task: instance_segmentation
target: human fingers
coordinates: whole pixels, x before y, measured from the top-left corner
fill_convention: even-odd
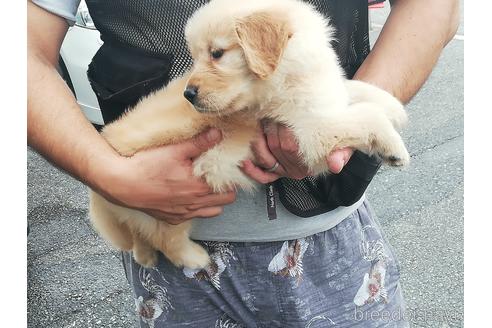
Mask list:
[[[255,162],[257,166],[268,172],[268,169],[274,168],[277,164],[277,167],[274,172],[275,173],[281,176],[286,174],[286,171],[274,156],[270,150],[268,146],[266,137],[262,129],[259,129],[256,136],[251,145],[251,148],[255,158]]]
[[[261,168],[257,166],[250,160],[244,160],[241,168],[244,173],[252,179],[258,182],[258,183],[265,184],[275,181],[281,177],[281,176],[275,173],[266,172]]]
[[[351,157],[354,151],[350,148],[341,148],[335,150],[328,155],[327,155],[326,159],[329,171],[336,174],[341,172],[341,171]]]
[[[300,180],[304,178],[309,175],[309,171],[307,167],[303,162],[299,152],[299,147],[296,139],[291,129],[286,126],[279,124],[277,128],[278,134],[278,138],[280,142],[280,148],[286,169],[289,177]]]
[[[163,221],[172,225],[175,225],[183,223],[191,219],[198,218],[212,218],[220,215],[223,211],[223,207],[219,206],[208,207],[202,208],[198,210],[187,212],[183,214],[178,214],[155,210],[145,210],[144,212],[158,220]]]
[[[191,211],[197,210],[206,207],[221,206],[232,204],[236,199],[236,191],[229,191],[231,192],[210,194],[200,197],[193,201],[193,203],[186,205],[186,208]]]
[[[268,148],[275,158],[284,169],[284,176],[289,176],[288,168],[290,164],[286,159],[283,152],[281,148],[281,143],[279,135],[279,126],[276,122],[268,121],[268,120],[262,122],[264,132],[268,147]]]
[[[177,153],[182,155],[186,158],[191,159],[198,157],[199,155],[213,147],[222,140],[222,135],[221,131],[215,128],[211,128],[194,136],[194,137],[186,141],[181,143],[174,146]]]

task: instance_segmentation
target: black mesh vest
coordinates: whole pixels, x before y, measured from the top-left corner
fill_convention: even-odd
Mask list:
[[[143,96],[161,87],[191,67],[192,61],[187,49],[184,37],[184,26],[195,10],[208,1],[204,0],[85,0],[91,15],[104,43],[94,57],[89,67],[88,76],[99,102],[106,124],[123,113],[125,109],[133,105]],[[293,214],[303,217],[318,215],[340,206],[348,206],[354,203],[361,197],[380,165],[380,161],[358,152],[356,152],[340,174],[320,177],[309,177],[302,180],[295,180],[283,178],[275,182],[282,204]],[[313,0],[308,2],[329,18],[336,31],[333,46],[339,56],[340,62],[348,78],[352,77],[370,51],[368,32],[368,0]]]

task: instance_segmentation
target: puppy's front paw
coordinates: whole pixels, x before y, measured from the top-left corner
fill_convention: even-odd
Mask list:
[[[233,187],[231,181],[227,181],[226,172],[221,172],[220,166],[219,159],[215,159],[210,157],[205,154],[195,160],[193,164],[193,174],[198,177],[203,177],[206,181],[209,186],[213,188],[214,191],[218,192],[222,192],[227,190]]]
[[[225,156],[221,157],[215,156],[212,150],[197,158],[193,164],[193,174],[198,177],[203,177],[211,188],[216,192],[224,192],[232,189],[236,187],[239,187],[245,190],[250,190],[254,189],[254,182],[244,175],[239,168],[237,162]]]

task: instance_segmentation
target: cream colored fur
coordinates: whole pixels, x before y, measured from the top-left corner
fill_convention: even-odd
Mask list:
[[[307,166],[316,174],[328,173],[325,156],[337,147],[350,147],[381,156],[389,165],[406,165],[410,158],[397,129],[406,123],[406,114],[400,102],[383,90],[362,82],[346,80],[330,45],[332,32],[327,21],[309,5],[295,0],[254,0],[231,3],[227,0],[213,0],[197,11],[187,24],[185,34],[194,62],[192,70],[166,87],[145,98],[122,118],[104,128],[103,136],[121,155],[130,156],[143,149],[180,142],[211,126],[218,127],[223,131],[224,140],[194,161],[194,174],[205,178],[208,184],[218,192],[233,187],[251,190],[255,184],[237,168],[244,159],[253,159],[250,147],[259,119],[269,118],[291,127],[297,139],[300,154]],[[189,222],[178,225],[169,225],[139,211],[122,207],[111,203],[92,191],[90,209],[91,220],[99,233],[116,247],[123,250],[133,250],[137,262],[147,267],[156,265],[156,250],[162,251],[175,265],[202,269],[210,260],[203,248],[188,238]],[[198,87],[198,95],[194,107],[182,96],[186,86]],[[214,59],[210,53],[215,50],[224,50],[222,58]]]

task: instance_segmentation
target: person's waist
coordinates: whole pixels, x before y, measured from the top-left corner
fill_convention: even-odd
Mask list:
[[[224,208],[223,214],[217,218],[203,219],[195,219],[190,237],[195,240],[216,241],[247,242],[257,242],[290,240],[304,237],[328,230],[334,227],[360,207],[365,199],[365,194],[355,203],[349,207],[341,206],[333,210],[313,217],[303,218],[296,216],[285,209],[280,203],[277,207],[277,219],[271,220],[268,217],[263,189],[254,195],[250,195],[240,192],[235,203]]]

